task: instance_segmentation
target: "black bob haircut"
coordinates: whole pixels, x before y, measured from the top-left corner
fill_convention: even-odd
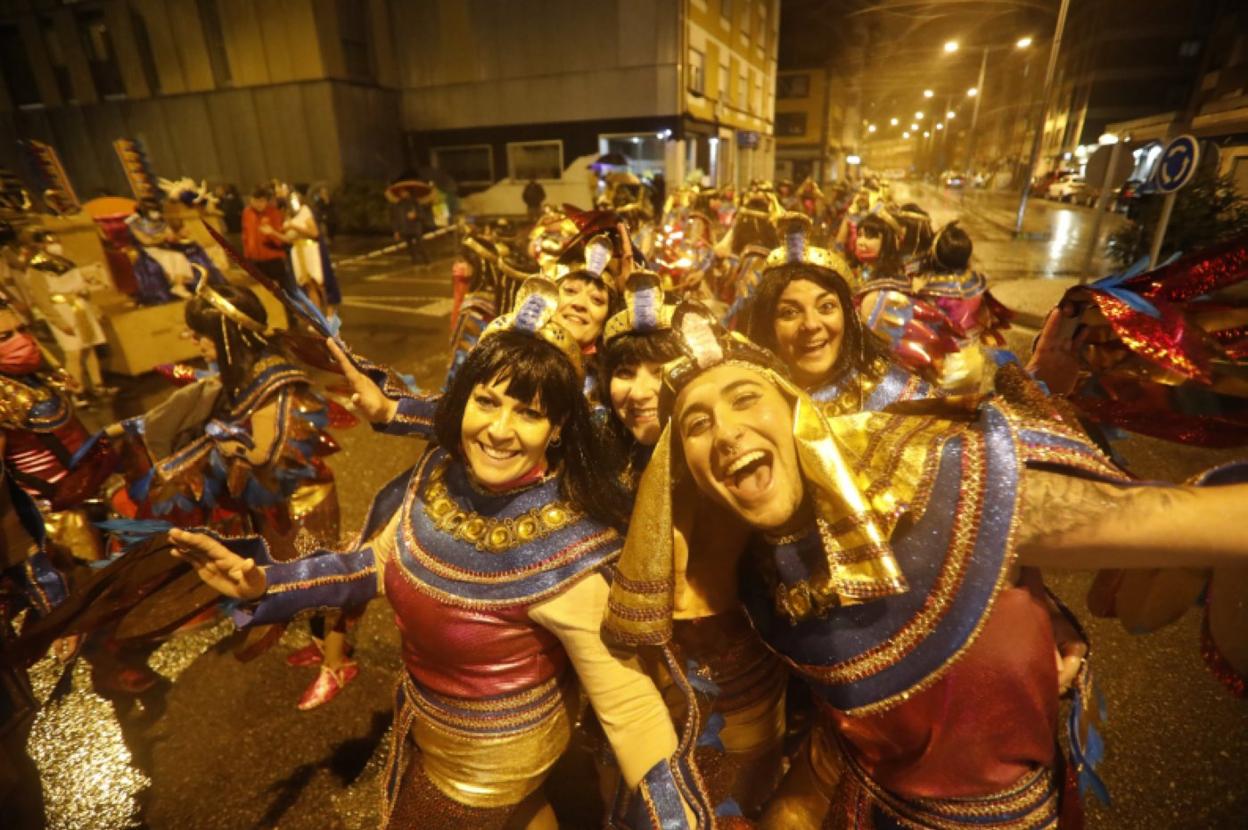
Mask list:
[[[507,381],[506,394],[521,401],[535,401],[552,424],[560,428],[560,444],[547,447],[547,458],[551,469],[562,467],[561,495],[596,520],[620,529],[627,521],[627,505],[621,503],[614,485],[618,463],[604,451],[593,425],[581,381],[568,359],[549,343],[523,332],[502,331],[481,340],[457,371],[449,388],[440,400],[434,418],[434,436],[439,445],[457,459],[464,460],[461,446],[463,413],[476,384]]]
[[[600,374],[601,381],[608,385],[616,370],[623,366],[636,366],[646,362],[657,363],[667,363],[683,354],[678,335],[670,329],[647,332],[632,332],[620,335],[601,351]]]
[[[236,397],[250,379],[253,366],[258,359],[271,353],[268,341],[259,333],[240,326],[202,297],[192,297],[184,306],[184,317],[187,327],[197,335],[210,339],[215,346],[226,398],[231,404],[237,403]],[[213,290],[246,316],[263,325],[267,324],[267,311],[256,294],[248,288],[229,284],[213,285]]]
[[[961,272],[968,267],[973,251],[973,244],[969,235],[959,226],[956,220],[944,226],[937,236],[932,251],[932,265],[935,270]]]
[[[879,357],[888,357],[887,344],[864,327],[858,315],[849,286],[841,276],[828,269],[804,263],[788,263],[769,270],[765,275],[749,307],[747,331],[750,340],[778,354],[774,327],[777,308],[781,296],[788,285],[797,280],[807,280],[833,293],[841,304],[843,321],[843,334],[839,353],[822,385],[838,381],[850,371],[867,369]]]

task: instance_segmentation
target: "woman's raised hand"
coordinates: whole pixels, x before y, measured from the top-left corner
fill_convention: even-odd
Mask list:
[[[326,342],[330,351],[338,362],[353,391],[351,401],[372,423],[385,424],[393,420],[398,408],[397,402],[387,397],[373,380],[358,370],[350,360],[335,339],[329,337]]]
[[[245,600],[256,600],[265,593],[267,581],[263,570],[257,567],[254,561],[238,555],[207,535],[175,529],[168,534],[175,547],[173,555],[188,562],[205,583],[225,596]]]

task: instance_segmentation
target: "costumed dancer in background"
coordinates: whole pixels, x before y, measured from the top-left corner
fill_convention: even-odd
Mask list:
[[[936,309],[941,316],[932,323],[934,330],[950,334],[957,341],[958,351],[945,355],[938,363],[938,385],[949,394],[981,391],[990,387],[992,377],[998,366],[1018,360],[1007,348],[1003,332],[1010,327],[1011,312],[990,292],[985,276],[969,267],[974,246],[968,234],[954,221],[942,227],[932,239],[925,268],[911,280],[914,299]]]
[[[39,771],[27,753],[27,742],[33,726],[38,705],[31,688],[24,663],[11,663],[6,645],[14,635],[13,620],[27,608],[36,617],[46,614],[64,599],[67,588],[65,579],[53,564],[44,547],[44,529],[39,510],[27,493],[15,483],[8,473],[8,463],[0,460],[0,805],[5,827],[14,830],[40,830],[45,827],[43,795]],[[0,457],[8,457],[7,432],[0,433]]]
[[[609,584],[603,573],[618,554],[621,539],[611,525],[623,522],[608,459],[599,449],[581,387],[581,347],[553,318],[557,289],[546,281],[526,283],[517,312],[496,319],[459,370],[435,414],[435,439],[413,467],[377,494],[362,533],[348,552],[327,552],[287,565],[271,561],[259,539],[220,540],[201,533],[174,533],[173,538],[209,585],[247,602],[240,616],[251,625],[287,619],[305,607],[353,606],[383,592],[394,609],[402,638],[405,669],[396,698],[394,741],[385,769],[384,827],[554,828],[557,822],[541,791],[542,782],[568,743],[577,704],[575,681],[585,690],[607,734],[629,788],[642,788],[636,827],[682,827],[710,820],[685,757],[693,736],[678,738],[659,693],[635,661],[617,659],[598,636]],[[340,352],[348,375],[359,370]],[[380,403],[361,401],[367,411]]]
[[[297,185],[291,188],[279,182],[276,191],[277,198],[286,202],[286,218],[280,230],[289,244],[288,254],[295,285],[307,294],[322,313],[329,315],[333,307],[341,303],[341,294],[330,259],[329,249],[307,197],[307,185]]]
[[[731,228],[714,246],[715,255],[720,260],[721,276],[720,300],[730,305],[722,320],[725,326],[736,329],[742,311],[751,300],[758,287],[761,268],[769,253],[779,245],[779,238],[772,220],[779,213],[779,206],[773,194],[767,191],[756,190],[749,193],[736,213]]]
[[[127,491],[141,518],[165,518],[178,525],[211,521],[231,533],[256,533],[263,537],[275,561],[293,561],[315,548],[338,543],[339,513],[333,473],[323,459],[339,449],[325,429],[330,423],[329,405],[312,390],[308,376],[272,345],[265,308],[252,290],[232,285],[211,286],[205,280],[185,309],[186,324],[205,361],[218,365],[219,373],[180,389],[151,411],[110,428],[109,435],[128,437],[142,446],[145,470],[131,472]],[[291,666],[320,666],[319,674],[299,699],[299,709],[310,709],[332,700],[358,673],[358,665],[347,657],[346,627],[363,612],[362,604],[313,622],[314,643],[288,656]],[[254,635],[239,654],[250,657],[275,640],[281,629],[275,627]]]
[[[717,571],[712,551],[749,531],[736,517],[706,502],[697,503],[703,514],[678,517],[678,523],[696,527],[699,533],[682,538],[674,577],[671,639],[665,646],[684,678],[674,678],[667,662],[646,650],[641,655],[664,695],[676,723],[683,723],[689,703],[679,687],[686,682],[695,689],[699,720],[705,725],[694,754],[713,806],[719,816],[738,815],[756,818],[779,780],[785,731],[786,669],[755,633],[737,599],[737,588],[722,581],[731,572]],[[678,336],[670,329],[675,306],[664,303],[659,275],[635,270],[625,288],[626,308],[609,319],[603,339],[602,375],[611,406],[608,430],[628,465],[622,478],[631,499],[662,430],[659,414],[663,365],[683,355]]]
[[[1073,772],[1064,785],[1057,741],[1059,682],[1045,596],[1017,567],[1149,567],[1248,563],[1248,544],[1231,515],[1248,493],[1243,483],[1212,487],[1134,486],[1074,429],[1058,418],[1032,417],[1047,399],[1014,369],[1014,386],[980,407],[976,421],[870,413],[826,420],[767,351],[720,330],[706,312],[694,310],[675,317],[688,356],[665,367],[662,413],[671,417],[642,478],[630,530],[611,590],[606,631],[625,643],[665,637],[673,606],[669,585],[676,565],[675,512],[700,497],[727,508],[759,533],[751,541],[713,551],[719,568],[737,571],[755,628],[812,687],[821,717],[762,822],[764,827],[936,828],[1080,826]],[[1095,706],[1075,704],[1074,751],[1080,778],[1094,776],[1079,740],[1095,717]],[[1086,703],[1088,676],[1081,672],[1074,685]]]
[[[181,226],[168,222],[158,201],[145,199],[139,203],[134,214],[125,220],[139,255],[133,266],[138,288],[138,301],[145,305],[171,302],[176,298],[188,298],[198,285],[201,273],[215,282],[225,282],[223,277],[202,247],[183,233]]]
[[[27,281],[32,299],[48,323],[58,346],[63,351],[63,366],[81,391],[92,396],[108,396],[117,392],[116,388],[105,386],[96,349],[105,344],[105,336],[100,324],[100,313],[92,301],[89,287],[75,263],[64,256],[62,245],[53,233],[38,230],[31,240],[36,249],[27,261]],[[74,402],[81,405],[87,401],[80,399]]]
[[[113,470],[117,462],[108,444],[97,444],[71,465],[88,440],[88,433],[76,414],[69,394],[74,381],[62,370],[49,365],[23,320],[0,300],[0,424],[5,440],[4,459],[9,477],[42,505],[51,542],[80,558],[94,561],[103,557],[101,542],[82,505],[95,496],[100,484]]]

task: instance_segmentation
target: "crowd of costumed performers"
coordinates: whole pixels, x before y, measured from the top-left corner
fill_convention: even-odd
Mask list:
[[[39,815],[38,779],[22,746],[34,710],[24,669],[50,648],[102,655],[99,683],[141,691],[150,650],[195,622],[229,614],[241,660],[270,647],[290,622],[311,616],[313,640],[286,660],[319,672],[296,705],[303,710],[329,703],[358,673],[347,635],[369,601],[385,597],[398,630],[402,659],[377,808],[384,828],[557,828],[544,783],[573,742],[592,747],[606,828],[1082,828],[1084,796],[1108,797],[1096,767],[1105,750],[1089,639],[1076,614],[1045,588],[1045,574],[1071,569],[1096,571],[1086,610],[1145,634],[1201,607],[1203,657],[1223,685],[1242,698],[1248,669],[1248,540],[1238,523],[1248,492],[1248,462],[1225,464],[1179,484],[1140,480],[1113,451],[1112,438],[1129,431],[1199,447],[1247,446],[1248,239],[1229,242],[1146,271],[1140,266],[1071,290],[1050,314],[1026,362],[1005,348],[1011,316],[974,266],[972,239],[956,221],[937,228],[919,204],[897,204],[883,183],[826,195],[813,183],[756,183],[738,193],[689,186],[670,192],[661,212],[642,207],[643,191],[623,180],[599,209],[545,208],[527,233],[503,221],[467,232],[455,265],[450,360],[442,387],[425,391],[354,349],[327,315],[334,295],[298,206],[284,225],[302,262],[288,280],[236,260],[256,280],[254,291],[208,275],[188,284],[185,320],[207,368],[171,372],[178,387],[153,409],[90,436],[73,415],[72,378],[48,365],[16,312],[0,307],[5,620],[27,611],[21,635],[4,641],[5,718],[2,795],[26,816]],[[360,532],[341,537],[329,430],[356,422],[337,395],[412,464],[374,494]],[[271,292],[293,324],[276,328],[256,292]]]

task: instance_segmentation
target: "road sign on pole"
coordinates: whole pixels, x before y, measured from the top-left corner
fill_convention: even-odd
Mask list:
[[[1172,212],[1177,192],[1189,183],[1194,176],[1199,162],[1199,149],[1197,139],[1190,135],[1181,135],[1171,140],[1166,146],[1158,160],[1154,180],[1158,191],[1166,194],[1161,215],[1155,229],[1150,252],[1150,270],[1156,266]]]

